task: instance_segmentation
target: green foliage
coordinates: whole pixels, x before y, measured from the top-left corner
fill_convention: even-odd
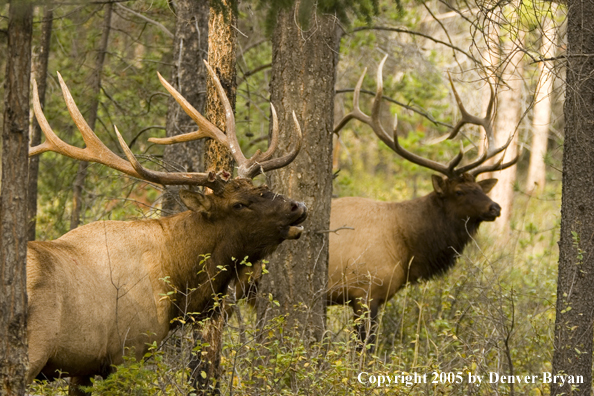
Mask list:
[[[150,126],[165,124],[167,101],[156,75],[159,70],[166,75],[169,68],[166,64],[171,51],[163,32],[154,26],[133,18],[129,14],[121,13],[121,18],[114,14],[117,26],[111,31],[109,49],[104,68],[98,115],[95,131],[101,140],[114,152],[121,153],[113,128],[115,123],[127,142],[137,141],[132,148],[143,161],[146,154],[161,155],[161,150],[146,144],[147,133],[139,136],[140,131],[151,131]],[[83,147],[82,137],[70,118],[55,77],[57,70],[61,73],[82,113],[86,114],[89,101],[89,88],[87,82],[95,61],[95,51],[102,31],[103,4],[90,4],[83,6],[59,6],[54,11],[54,22],[48,71],[48,84],[44,113],[54,131],[67,143]],[[144,184],[138,185],[126,177],[101,165],[92,164],[89,168],[84,190],[83,210],[82,219],[83,223],[109,218],[138,218],[150,209],[150,204],[158,197],[158,192]],[[54,239],[68,231],[72,197],[71,184],[78,168],[78,162],[63,156],[51,153],[44,153],[40,162],[37,239]],[[149,17],[159,19],[172,30],[173,17],[165,1],[155,2],[136,2],[131,6]]]
[[[124,364],[113,367],[116,371],[105,379],[93,379],[93,386],[88,388],[88,391],[92,391],[96,394],[108,396],[120,396],[129,395],[140,396],[194,394],[189,379],[189,368],[172,367],[166,363],[164,354],[154,342],[141,361],[137,361],[132,355],[124,357]]]
[[[379,12],[379,0],[300,0],[297,12],[297,20],[300,26],[305,30],[309,29],[312,18],[312,13],[327,14],[334,15],[344,24],[349,24],[352,18],[348,13],[352,13],[354,17],[363,19],[370,25],[372,16]],[[258,0],[257,3],[259,8],[267,10],[265,27],[266,35],[271,36],[277,21],[278,13],[282,10],[288,10],[296,5],[296,0]]]
[[[489,223],[482,226],[482,237],[466,249],[455,267],[445,276],[405,287],[382,309],[378,348],[374,354],[359,353],[351,307],[329,307],[326,336],[322,343],[306,345],[305,341],[284,316],[273,319],[262,329],[258,328],[254,311],[241,301],[236,308],[242,316],[233,315],[226,326],[221,361],[222,375],[218,383],[222,394],[319,395],[409,394],[486,395],[509,393],[509,385],[484,383],[469,386],[467,379],[468,374],[487,376],[489,372],[522,375],[538,375],[544,371],[550,371],[555,302],[557,247],[559,214],[554,209],[559,206],[560,183],[551,184],[543,196],[551,196],[557,199],[538,199],[525,196],[517,202],[514,237],[505,247],[497,246]],[[111,377],[94,381],[94,393],[104,395],[181,395],[191,391],[187,367],[190,357],[205,354],[206,343],[194,343],[187,315],[176,319],[179,325],[166,344],[159,346],[152,344],[141,362],[127,356]],[[426,375],[426,382],[412,385],[398,383],[387,388],[357,381],[360,373],[366,378],[370,375]],[[34,394],[65,395],[65,381],[32,385],[29,391]],[[538,382],[534,384],[515,384],[515,394],[548,394],[548,387]],[[450,383],[446,377],[447,373],[462,373],[463,384]],[[199,328],[209,325],[207,320],[191,321]],[[279,304],[270,295],[267,304]],[[162,297],[175,299],[175,292]],[[412,194],[403,186],[402,195]],[[240,264],[250,266],[245,259]]]

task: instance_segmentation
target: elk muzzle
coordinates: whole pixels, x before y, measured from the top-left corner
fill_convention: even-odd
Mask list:
[[[501,209],[500,205],[494,202],[492,202],[487,213],[482,218],[486,221],[493,221],[498,217],[499,217],[501,213]]]
[[[291,201],[291,218],[293,219],[289,225],[283,231],[283,239],[299,239],[303,231],[303,226],[299,225],[304,222],[307,217],[307,209],[305,205],[301,202]]]

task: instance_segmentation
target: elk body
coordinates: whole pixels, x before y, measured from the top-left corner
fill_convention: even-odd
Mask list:
[[[459,178],[445,179],[438,176],[433,177],[434,191],[426,196],[403,202],[382,202],[364,198],[348,197],[337,199],[332,202],[331,229],[337,229],[346,225],[354,230],[343,230],[330,235],[329,288],[327,301],[331,304],[350,304],[357,318],[369,311],[371,330],[365,321],[360,322],[358,329],[360,339],[373,345],[379,308],[407,283],[430,278],[444,273],[455,264],[456,260],[478,229],[481,222],[495,220],[500,214],[500,207],[486,195],[495,184],[495,178],[476,183],[473,177],[467,174]],[[370,339],[365,340],[370,329],[372,335]]]
[[[299,238],[306,215],[305,205],[273,193],[265,186],[254,186],[250,179],[261,172],[282,167],[294,159],[300,148],[299,124],[295,121],[299,137],[292,152],[283,157],[271,159],[277,143],[278,129],[273,108],[273,136],[269,150],[246,159],[238,148],[232,110],[214,73],[207,65],[227,112],[227,135],[201,116],[179,93],[163,80],[163,84],[199,126],[199,131],[167,139],[153,139],[155,143],[167,144],[207,137],[213,138],[229,147],[238,165],[238,178],[230,179],[229,173],[167,173],[148,170],[140,165],[115,129],[128,161],[123,160],[105,147],[85,123],[60,76],[62,88],[69,110],[87,145],[85,149],[68,146],[53,133],[42,112],[34,88],[34,110],[47,140],[43,145],[31,148],[31,155],[51,150],[78,159],[102,163],[135,177],[162,184],[209,186],[211,194],[181,190],[180,198],[190,210],[173,216],[159,219],[123,222],[101,221],[82,226],[53,241],[29,243],[27,262],[29,368],[28,382],[40,375],[51,378],[61,374],[72,377],[70,393],[77,393],[72,384],[90,384],[90,376],[110,374],[113,364],[122,363],[126,348],[130,348],[139,360],[146,351],[147,343],[160,342],[175,324],[175,318],[190,313],[208,314],[216,295],[223,292],[239,270],[241,260],[257,261],[271,253],[283,240]]]
[[[486,166],[486,161],[504,151],[512,141],[512,135],[503,146],[495,147],[491,121],[495,97],[493,88],[486,116],[482,118],[470,115],[465,109],[451,81],[452,88],[462,115],[461,119],[449,134],[448,139],[454,138],[462,127],[468,123],[478,125],[484,128],[486,147],[476,159],[461,167],[464,149],[446,165],[418,156],[406,150],[399,144],[395,121],[392,134],[386,133],[379,120],[380,108],[382,97],[382,70],[386,56],[378,67],[377,89],[370,117],[359,109],[359,95],[365,71],[356,86],[353,101],[354,109],[341,120],[335,129],[336,133],[352,119],[356,119],[370,126],[376,135],[397,154],[409,161],[437,172],[444,176],[432,175],[434,191],[424,197],[404,202],[382,202],[361,198],[343,198],[333,201],[331,211],[331,230],[346,226],[354,230],[345,229],[330,235],[329,288],[327,301],[331,304],[351,304],[357,318],[369,310],[370,325],[359,320],[358,331],[361,340],[374,344],[379,307],[391,298],[406,283],[430,278],[445,272],[455,264],[457,258],[474,235],[483,221],[494,221],[500,214],[501,207],[486,195],[496,183],[496,178],[475,182],[476,175],[510,167],[517,162],[518,158],[502,165],[502,159]]]

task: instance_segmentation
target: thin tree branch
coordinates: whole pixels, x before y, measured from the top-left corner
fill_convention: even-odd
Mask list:
[[[381,99],[391,102],[416,113],[424,117],[436,125],[440,125],[448,128],[452,128],[454,126],[437,120],[430,114],[424,111],[418,110],[411,106],[407,105],[392,98],[383,95]],[[336,90],[336,94],[354,92],[353,88],[344,89]],[[361,89],[360,93],[361,92],[373,96],[377,93],[367,90]]]
[[[481,64],[476,58],[469,53],[460,48],[449,43],[441,40],[436,39],[429,35],[420,32],[414,31],[404,28],[391,27],[383,26],[362,26],[364,27],[359,27],[352,30],[351,33],[367,30],[374,30],[389,31],[419,36],[427,39],[450,48],[463,54],[476,63]]]
[[[333,233],[338,233],[338,231],[343,230],[355,230],[355,228],[351,227],[349,227],[345,225],[346,226],[343,226],[333,230],[322,230],[316,231],[316,234]]]
[[[268,41],[268,39],[264,38],[248,45],[239,53],[237,57],[238,59],[244,57],[242,56],[250,50]]]
[[[271,68],[272,64],[273,63],[268,63],[259,66],[254,69],[246,71],[243,75],[242,78],[236,83],[239,85],[249,78],[250,76],[255,74],[263,70],[265,70]]]
[[[174,38],[174,34],[170,31],[163,25],[162,24],[147,17],[141,14],[126,7],[119,3],[116,3],[116,6],[127,12],[128,12],[142,19],[147,22],[156,26],[160,29],[168,36],[171,38]]]

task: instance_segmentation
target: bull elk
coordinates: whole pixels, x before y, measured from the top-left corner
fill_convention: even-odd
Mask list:
[[[272,104],[272,136],[268,150],[263,153],[258,151],[248,160],[241,151],[236,135],[232,108],[215,73],[207,63],[208,73],[215,83],[218,95],[226,111],[226,134],[206,119],[178,92],[159,75],[160,81],[198,126],[198,131],[168,138],[148,140],[158,144],[171,144],[209,137],[228,147],[238,166],[238,175],[234,180],[228,172],[172,173],[148,170],[139,163],[116,128],[116,133],[127,161],[108,149],[85,122],[61,76],[59,80],[68,109],[86,144],[84,149],[67,145],[53,132],[42,111],[35,82],[33,93],[34,113],[46,137],[45,143],[30,149],[30,156],[51,151],[80,160],[100,163],[136,178],[159,184],[201,186],[211,189],[212,194],[180,190],[180,198],[190,210],[165,218],[124,222],[116,221],[99,221],[78,228],[53,241],[29,243],[27,259],[29,370],[27,378],[29,383],[39,375],[49,378],[62,374],[71,377],[71,393],[78,393],[77,385],[90,385],[90,376],[110,374],[113,365],[123,362],[123,350],[130,348],[139,360],[147,350],[147,344],[162,341],[175,323],[174,319],[189,312],[207,313],[213,303],[215,294],[224,292],[244,257],[253,263],[271,253],[283,240],[300,238],[307,213],[303,204],[274,193],[265,186],[254,186],[250,180],[260,173],[285,166],[295,158],[301,147],[301,130],[293,113],[297,138],[290,153],[277,158],[272,158],[278,144],[278,121]],[[174,298],[163,298],[172,292]]]
[[[483,221],[494,221],[500,214],[501,207],[486,195],[496,183],[498,179],[474,180],[478,174],[508,168],[517,162],[518,157],[506,163],[502,163],[503,157],[491,164],[484,163],[505,150],[513,139],[512,135],[501,147],[495,147],[492,120],[495,97],[492,87],[486,116],[482,118],[471,115],[466,111],[451,79],[450,83],[462,117],[450,132],[448,138],[454,138],[465,124],[473,124],[484,128],[486,149],[466,165],[461,165],[464,154],[463,149],[446,165],[419,156],[403,148],[399,143],[396,131],[396,120],[391,134],[385,131],[379,119],[383,88],[382,71],[386,56],[378,66],[376,94],[372,106],[371,116],[364,114],[359,107],[359,94],[365,74],[364,71],[355,88],[352,111],[343,117],[335,129],[336,134],[353,118],[370,126],[379,139],[400,156],[413,163],[432,170],[442,175],[432,175],[433,192],[420,198],[402,202],[381,202],[363,198],[347,197],[334,200],[331,209],[331,230],[346,225],[355,229],[330,234],[329,290],[328,299],[330,304],[348,304],[353,308],[355,317],[359,317],[369,310],[370,326],[366,326],[365,321],[359,321],[358,330],[360,339],[374,345],[379,307],[389,300],[403,285],[442,274],[452,267],[467,244],[475,234]]]
[[[454,138],[465,124],[480,125],[485,130],[487,148],[475,159],[462,167],[463,150],[446,165],[423,158],[402,148],[399,143],[395,124],[392,137],[382,127],[379,118],[382,96],[382,69],[387,56],[378,66],[377,89],[370,117],[359,109],[359,96],[365,73],[361,76],[354,91],[353,108],[338,124],[333,132],[337,133],[353,118],[370,126],[377,136],[397,154],[411,162],[442,174],[432,176],[434,191],[426,196],[403,202],[383,202],[357,197],[348,197],[332,200],[330,228],[334,230],[349,228],[330,234],[329,249],[329,288],[327,294],[328,304],[350,304],[357,319],[369,312],[370,321],[356,320],[359,339],[374,347],[379,308],[407,283],[414,283],[421,279],[428,279],[444,273],[455,264],[457,258],[474,235],[483,221],[494,221],[500,214],[501,207],[486,195],[496,183],[497,179],[475,181],[476,175],[506,168],[516,164],[518,157],[504,164],[501,159],[490,165],[484,163],[505,150],[512,140],[511,136],[503,146],[495,148],[491,119],[495,98],[492,88],[486,117],[482,118],[470,115],[465,109],[451,80],[452,89],[463,117],[450,132],[448,138]],[[261,274],[260,267],[242,274],[232,291],[233,295],[253,297]]]

